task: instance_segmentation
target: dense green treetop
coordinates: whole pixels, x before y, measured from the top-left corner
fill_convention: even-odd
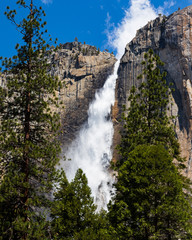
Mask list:
[[[45,194],[50,192],[55,173],[55,165],[58,161],[58,155],[60,151],[60,146],[57,139],[59,124],[59,117],[57,113],[54,109],[58,102],[56,95],[59,86],[61,85],[57,78],[54,78],[47,73],[50,67],[47,58],[51,53],[49,45],[43,38],[45,22],[41,19],[45,14],[41,7],[37,8],[32,1],[17,1],[17,6],[26,12],[26,16],[20,21],[16,23],[16,11],[7,7],[6,16],[16,27],[21,34],[23,42],[22,46],[16,45],[17,55],[10,59],[3,59],[3,77],[6,77],[6,87],[0,87],[1,98],[0,99],[0,175],[2,176],[0,184],[0,239],[46,239],[45,228],[46,225],[44,211],[49,206],[49,202]]]
[[[52,234],[54,239],[70,239],[83,240],[92,239],[94,240],[107,239],[105,240],[112,239],[111,234],[108,230],[109,230],[109,224],[107,220],[105,211],[102,211],[99,213],[96,212],[96,207],[93,202],[93,198],[91,196],[91,189],[89,188],[87,179],[85,175],[81,169],[78,169],[74,179],[70,184],[66,177],[64,172],[61,173],[60,178],[59,184],[54,195],[55,197],[53,204],[51,218],[52,216]]]
[[[130,105],[128,112],[125,110],[123,117],[124,127],[121,133],[122,135],[121,143],[118,147],[121,159],[117,164],[117,181],[114,186],[116,192],[108,206],[109,210],[108,216],[116,234],[116,239],[145,240],[154,239],[163,240],[192,239],[191,210],[191,194],[190,183],[188,179],[181,175],[182,160],[180,156],[179,145],[171,121],[172,117],[167,116],[170,92],[169,87],[166,83],[165,74],[160,71],[163,64],[160,60],[158,56],[154,55],[152,50],[148,50],[150,51],[144,55],[145,59],[142,63],[143,67],[143,72],[138,78],[143,81],[137,90],[133,85],[131,90],[129,99]]]
[[[192,213],[191,208],[191,198],[189,194],[183,192],[184,182],[183,176],[179,172],[173,162],[173,158],[165,148],[163,145],[145,145],[145,144],[136,147],[133,151],[128,154],[127,159],[120,167],[118,173],[117,182],[115,185],[116,193],[109,205],[109,217],[116,233],[117,239],[143,240],[154,239],[191,239],[192,235],[191,217]]]

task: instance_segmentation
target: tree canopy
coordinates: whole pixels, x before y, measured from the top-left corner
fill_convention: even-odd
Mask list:
[[[59,125],[59,117],[55,109],[57,104],[56,92],[61,85],[57,78],[52,77],[48,72],[50,65],[48,62],[48,57],[51,53],[49,45],[43,38],[43,34],[48,30],[43,30],[46,23],[41,20],[46,15],[41,7],[37,8],[32,1],[28,1],[19,0],[16,4],[26,12],[26,16],[18,24],[16,21],[16,10],[12,10],[7,6],[6,17],[14,24],[21,35],[23,42],[22,46],[16,45],[17,55],[10,59],[4,59],[2,63],[3,67],[3,76],[6,80],[6,87],[0,87],[1,96],[0,101],[0,174],[2,177],[0,181],[0,239],[45,239],[45,216],[44,211],[48,207],[49,203],[46,193],[49,193],[52,187],[52,183],[55,173],[55,165],[58,161],[58,155],[60,150],[60,146],[57,140],[57,133]]]
[[[62,174],[61,172],[59,184],[55,193],[55,199],[53,203],[51,218],[52,216],[52,233],[54,239],[70,239],[83,240],[92,239],[94,240],[107,239],[105,240],[112,239],[112,234],[108,231],[109,223],[106,218],[105,210],[98,214],[96,211],[96,206],[93,202],[93,197],[91,197],[91,189],[89,188],[87,179],[85,175],[81,169],[78,169],[75,176],[74,180],[70,183],[68,181],[63,170]]]
[[[123,163],[118,172],[117,183],[115,184],[116,194],[113,200],[109,205],[109,216],[111,223],[114,227],[117,234],[117,239],[147,239],[190,239],[191,235],[191,225],[190,221],[192,212],[191,209],[191,199],[188,194],[183,192],[183,178],[174,164],[173,159],[163,145],[145,145],[145,144],[136,147],[127,157],[127,161]]]
[[[124,127],[121,133],[122,139],[118,147],[121,159],[116,165],[117,175],[117,181],[114,186],[116,192],[109,204],[109,219],[116,232],[116,239],[144,240],[155,239],[191,239],[192,235],[191,216],[191,206],[190,185],[188,179],[181,175],[181,169],[183,166],[178,141],[176,138],[173,126],[171,124],[171,118],[167,114],[170,91],[166,83],[166,74],[160,72],[163,65],[158,56],[154,55],[152,50],[148,50],[150,51],[144,55],[145,59],[142,63],[143,67],[143,73],[137,78],[143,81],[137,90],[133,85],[130,94],[130,106],[123,116]]]

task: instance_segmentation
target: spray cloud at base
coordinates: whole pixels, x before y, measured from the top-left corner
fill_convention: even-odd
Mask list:
[[[132,40],[135,35],[137,30],[143,26],[149,21],[156,17],[156,13],[148,0],[132,0],[129,8],[125,12],[125,16],[117,27],[111,32],[107,34],[109,44],[117,51],[117,61],[115,65],[113,74],[108,77],[102,89],[96,92],[94,101],[90,104],[88,112],[88,120],[82,127],[78,135],[65,154],[66,159],[71,159],[71,161],[67,161],[61,162],[61,166],[63,166],[69,181],[74,177],[77,169],[81,168],[88,179],[88,183],[91,188],[94,199],[100,210],[102,208],[107,209],[107,204],[111,198],[110,193],[114,179],[110,170],[109,169],[113,153],[111,148],[113,139],[113,133],[114,133],[112,120],[110,119],[111,108],[114,104],[115,100],[115,89],[118,67],[126,45],[128,42]]]

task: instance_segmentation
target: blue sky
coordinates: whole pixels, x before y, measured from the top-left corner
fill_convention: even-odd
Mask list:
[[[120,23],[125,15],[125,11],[129,11],[131,1],[127,0],[66,0],[33,0],[38,5],[42,5],[46,13],[47,28],[53,39],[58,37],[58,43],[72,42],[76,36],[80,42],[85,42],[91,45],[98,47],[102,50],[108,48],[111,52],[113,49],[108,44],[107,31],[110,31]],[[6,18],[2,13],[6,10],[6,6],[14,7],[15,0],[0,0],[0,23],[1,27],[0,48],[0,56],[9,57],[15,53],[14,48],[17,42],[19,42],[20,37],[15,28]],[[156,12],[161,11],[167,15],[177,10],[178,7],[183,8],[191,4],[192,4],[192,0],[165,0],[167,1],[159,0],[151,0],[150,3]],[[144,0],[133,0],[138,2]]]

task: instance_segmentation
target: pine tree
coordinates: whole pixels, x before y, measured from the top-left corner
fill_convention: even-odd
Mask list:
[[[42,8],[34,5],[32,0],[28,3],[22,0],[16,2],[18,7],[23,9],[29,14],[18,23],[17,20],[16,10],[11,10],[7,7],[6,17],[16,26],[22,37],[22,46],[16,45],[17,55],[10,59],[4,59],[2,64],[4,71],[3,76],[6,77],[6,88],[0,88],[1,95],[0,116],[0,173],[1,177],[0,184],[0,239],[47,239],[45,233],[46,225],[45,216],[49,203],[46,193],[49,193],[52,188],[52,183],[55,173],[55,165],[58,161],[58,155],[60,147],[56,137],[59,124],[59,118],[54,106],[58,103],[55,95],[56,91],[61,85],[58,80],[47,73],[51,66],[48,61],[51,50],[48,43],[43,38],[43,34],[48,30],[43,30],[46,23],[40,18],[46,15]]]
[[[95,240],[106,239],[112,239],[110,234],[107,228],[109,225],[105,215],[106,215],[103,210],[100,214],[95,212],[96,211],[96,207],[93,202],[93,198],[91,196],[91,191],[88,185],[87,179],[85,175],[80,168],[76,173],[74,180],[70,184],[66,177],[64,172],[61,173],[60,179],[60,183],[56,192],[55,193],[55,199],[53,203],[52,214],[51,213],[52,221],[52,234],[55,239],[69,239],[84,240],[91,239]]]
[[[144,80],[137,90],[134,86],[131,90],[129,99],[130,105],[127,113],[125,112],[123,117],[124,125],[121,142],[118,148],[121,156],[121,160],[117,165],[117,182],[115,185],[116,193],[109,205],[109,219],[116,232],[116,239],[144,240],[155,239],[161,240],[184,239],[192,239],[191,214],[191,209],[190,184],[187,178],[183,177],[180,173],[183,159],[180,156],[179,146],[171,121],[171,117],[166,116],[169,102],[170,89],[166,84],[165,73],[161,73],[160,68],[163,64],[160,60],[158,56],[154,56],[151,49],[145,56],[145,61],[142,63],[144,67],[143,74],[137,78]],[[177,159],[177,164],[172,163]]]
[[[167,117],[167,111],[171,92],[168,85],[166,83],[166,72],[161,73],[160,69],[164,64],[157,55],[154,55],[152,50],[148,50],[150,51],[144,55],[145,59],[142,63],[143,67],[143,73],[137,78],[143,81],[137,90],[134,85],[131,90],[129,98],[130,104],[128,111],[124,111],[123,117],[124,127],[120,137],[122,137],[120,145],[118,146],[119,152],[122,158],[119,164],[123,163],[127,158],[127,154],[133,150],[137,145],[144,144],[164,144],[168,147],[170,152],[178,161],[182,162],[182,160],[179,156],[179,145],[177,139],[176,139],[174,130],[171,124],[172,117]]]
[[[128,156],[126,161],[121,165],[118,174],[116,186],[116,194],[109,206],[109,218],[116,232],[116,239],[127,240],[127,239],[134,240],[165,239],[169,240],[176,239],[192,239],[192,227],[190,222],[192,213],[191,208],[191,198],[188,194],[183,192],[183,178],[174,164],[172,157],[163,145],[145,145],[145,144],[136,147]]]

